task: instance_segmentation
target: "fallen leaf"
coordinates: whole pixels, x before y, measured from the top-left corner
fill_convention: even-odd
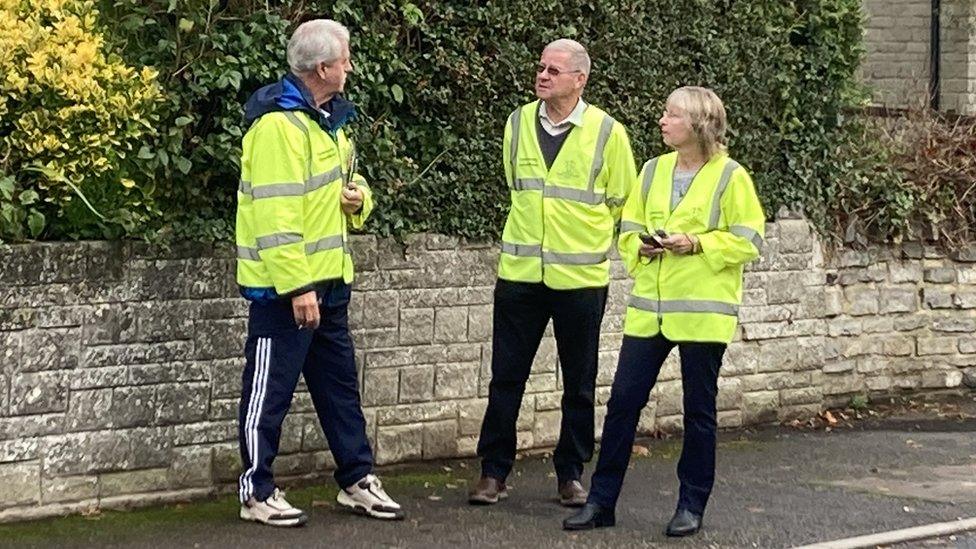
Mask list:
[[[824,412],[824,417],[826,421],[827,421],[830,426],[834,425],[838,422],[837,420],[829,410]]]
[[[432,501],[440,501],[442,498],[439,496],[434,495],[430,495],[429,497],[428,495],[428,499]]]
[[[632,454],[642,457],[646,457],[649,456],[650,452],[648,448],[644,446],[638,445],[634,445],[632,448]]]
[[[332,507],[332,502],[328,500],[313,500],[311,504],[313,508],[314,507]]]
[[[451,489],[456,489],[457,487],[457,485],[451,483],[447,483],[445,486],[446,488]]]
[[[764,512],[764,508],[758,507],[748,507],[746,508],[749,512],[756,513],[762,513]]]

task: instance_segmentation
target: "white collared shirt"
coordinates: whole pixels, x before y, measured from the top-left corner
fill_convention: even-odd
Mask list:
[[[538,113],[542,127],[549,135],[554,136],[560,135],[566,132],[573,126],[581,127],[583,124],[583,113],[588,105],[580,98],[575,107],[566,119],[557,124],[552,122],[548,115],[545,101],[541,102]]]

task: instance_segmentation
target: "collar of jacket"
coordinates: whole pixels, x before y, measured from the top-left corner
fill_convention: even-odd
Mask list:
[[[270,112],[291,111],[304,112],[323,129],[333,136],[346,125],[357,117],[355,105],[340,95],[335,96],[320,108],[316,108],[312,95],[301,79],[290,73],[277,82],[261,88],[250,97],[245,106],[245,125],[248,127],[261,116]]]

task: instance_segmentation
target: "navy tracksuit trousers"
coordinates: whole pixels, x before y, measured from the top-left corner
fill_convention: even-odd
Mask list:
[[[348,328],[348,307],[352,288],[340,280],[321,285],[317,290],[321,322],[316,331],[296,327],[290,300],[283,299],[267,302],[252,302],[250,306],[247,341],[245,345],[246,365],[242,378],[242,394],[239,411],[240,450],[245,470],[239,480],[239,495],[242,503],[253,497],[259,501],[265,500],[274,490],[272,464],[278,452],[282,422],[288,410],[300,375],[304,375],[316,412],[337,466],[334,476],[340,487],[350,486],[373,470],[373,457],[366,434],[366,425],[361,406],[353,345]]]

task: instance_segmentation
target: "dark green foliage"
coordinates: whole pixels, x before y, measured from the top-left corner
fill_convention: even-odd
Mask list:
[[[354,66],[347,95],[359,105],[361,116],[354,129],[363,169],[378,195],[378,209],[368,228],[379,234],[433,231],[479,238],[499,235],[508,203],[500,162],[503,122],[515,107],[532,99],[533,67],[544,44],[558,37],[573,37],[588,46],[595,65],[585,98],[611,113],[629,129],[638,163],[665,151],[656,124],[670,90],[685,83],[713,87],[726,102],[731,124],[731,154],[751,170],[769,214],[782,205],[801,205],[819,226],[832,229],[841,188],[854,179],[876,181],[883,158],[866,152],[860,124],[844,124],[843,111],[863,99],[856,75],[861,53],[860,0],[691,0],[568,2],[556,0],[472,2],[314,0],[250,1],[164,0],[101,0],[102,16],[128,63],[155,65],[168,96],[161,141],[147,144],[140,155],[145,161],[144,185],[152,181],[166,236],[215,239],[231,233],[238,172],[242,103],[254,89],[277,78],[284,69],[284,44],[296,21],[318,15],[335,18],[351,28]]]

